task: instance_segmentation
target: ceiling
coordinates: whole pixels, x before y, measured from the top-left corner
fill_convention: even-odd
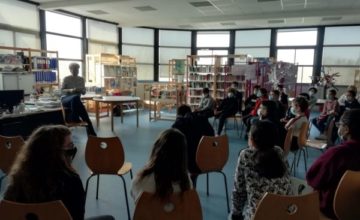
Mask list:
[[[46,10],[53,10],[60,9],[86,16],[118,23],[121,27],[133,27],[142,26],[158,28],[183,29],[234,29],[257,28],[327,25],[352,24],[360,24],[360,0],[36,0],[32,2],[40,2],[40,8]]]

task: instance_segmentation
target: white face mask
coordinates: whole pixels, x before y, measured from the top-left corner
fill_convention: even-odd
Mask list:
[[[312,96],[314,95],[314,92],[313,91],[309,91],[309,95]]]
[[[227,95],[229,98],[234,96],[233,95],[232,93],[228,93]]]
[[[296,115],[296,111],[294,107],[292,107],[291,106],[290,111],[293,115]]]
[[[256,97],[261,97],[262,95],[260,91],[258,91],[256,95],[258,96]]]

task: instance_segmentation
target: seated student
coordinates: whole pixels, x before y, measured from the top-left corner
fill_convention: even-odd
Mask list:
[[[138,172],[132,182],[131,191],[131,195],[136,203],[142,192],[154,193],[158,197],[166,199],[173,193],[185,191],[192,188],[191,181],[188,174],[187,165],[187,156],[186,151],[187,145],[185,136],[177,129],[168,129],[163,131],[155,142],[153,146],[149,160],[142,170]]]
[[[231,116],[235,115],[238,110],[238,104],[235,96],[236,90],[232,88],[228,88],[227,98],[223,99],[220,105],[214,112],[214,116],[219,119],[219,122],[217,132],[218,135],[221,135],[222,130],[226,119],[227,118]]]
[[[255,105],[256,101],[261,95],[260,91],[260,87],[259,85],[255,85],[253,89],[253,94],[252,94],[245,100],[244,104],[245,108],[242,114],[242,115],[246,116],[247,115],[251,112]]]
[[[312,187],[319,192],[320,206],[321,212],[331,219],[336,219],[336,217],[333,208],[334,195],[339,182],[346,170],[360,171],[360,109],[353,109],[345,112],[340,120],[338,128],[338,135],[343,141],[343,143],[337,146],[330,148],[316,160],[308,171],[306,177],[307,183]]]
[[[236,93],[235,91],[235,96],[238,103],[238,112],[241,113],[242,111],[242,106],[243,94],[240,92],[238,90],[239,85],[238,82],[234,81],[233,81],[231,85],[231,88],[235,89]]]
[[[72,136],[70,131],[67,127],[60,125],[50,125],[40,127],[33,132],[19,153],[16,159],[9,175],[9,184],[4,195],[4,199],[11,201],[23,203],[36,203],[47,202],[57,200],[61,200],[74,220],[83,220],[85,211],[85,192],[80,177],[72,166],[71,163],[75,155],[77,150],[72,141]],[[111,216],[101,216],[93,219],[115,219]]]
[[[355,91],[351,90],[348,90],[346,93],[346,99],[344,103],[344,105],[340,106],[340,115],[341,115],[347,110],[356,109],[360,108],[360,105],[357,99],[356,100],[356,95]]]
[[[280,119],[278,115],[278,110],[275,102],[267,100],[262,102],[259,109],[259,120],[264,121],[269,121],[273,123],[274,124],[277,131],[278,136],[276,138],[276,142],[275,140],[276,145],[282,147],[285,138],[286,132],[283,126],[280,122]]]
[[[274,101],[276,105],[276,107],[278,114],[279,118],[281,118],[285,117],[285,115],[286,109],[285,109],[283,104],[279,101],[280,97],[280,91],[278,90],[271,90],[269,96],[269,100]]]
[[[243,117],[243,123],[245,124],[246,128],[246,132],[247,134],[250,129],[251,123],[252,122],[254,118],[258,117],[258,111],[260,106],[263,101],[268,100],[268,93],[266,89],[264,88],[260,88],[258,95],[259,96],[257,100],[256,101],[254,108],[251,111],[249,115]],[[245,138],[247,138],[247,135],[245,135]]]
[[[283,105],[286,110],[288,107],[288,96],[285,91],[284,85],[280,84],[278,85],[278,89],[280,92],[280,101]]]
[[[62,105],[66,108],[71,109],[70,121],[78,122],[80,120],[79,118],[88,123],[87,130],[88,135],[96,136],[96,133],[94,129],[91,121],[85,108],[80,99],[81,94],[85,94],[86,92],[84,79],[78,75],[80,66],[76,63],[72,63],[68,66],[72,75],[65,77],[62,84],[61,90],[63,95],[61,99]]]
[[[320,131],[320,136],[316,137],[316,139],[321,139],[325,140],[327,138],[325,134],[324,133],[326,129],[327,126],[332,118],[337,116],[339,112],[339,105],[337,101],[336,95],[336,91],[332,89],[328,91],[326,103],[325,101],[324,105],[323,110],[319,116],[311,121],[316,128]]]
[[[310,96],[308,93],[301,93],[297,96],[300,97],[306,98],[305,99],[308,103],[309,106]],[[310,116],[310,109],[308,106],[308,109],[304,112],[306,117],[307,117],[308,120]]]
[[[286,123],[285,128],[287,130],[291,128],[293,128],[293,135],[290,149],[293,151],[299,149],[298,142],[298,138],[300,134],[301,128],[304,122],[308,123],[308,120],[305,113],[308,109],[308,102],[304,97],[298,96],[292,102],[292,106],[290,107],[294,109],[291,111],[295,113],[295,117],[291,119]]]
[[[317,99],[316,95],[317,93],[317,89],[314,87],[310,87],[308,90],[308,95],[310,96],[309,103],[309,110],[311,111],[316,104],[317,103]]]
[[[266,192],[287,195],[292,193],[291,188],[291,184],[287,169],[287,166],[283,158],[282,151],[280,147],[275,146],[276,129],[274,128],[274,124],[268,121],[259,121],[251,127],[249,137],[249,147],[241,151],[239,156],[235,175],[235,179],[232,200],[232,209],[229,218],[236,220],[238,219],[251,220],[255,212],[258,203]]]
[[[345,104],[345,102],[347,98],[347,91],[354,91],[356,95],[355,99],[357,99],[360,103],[360,95],[358,94],[357,93],[357,87],[355,85],[351,85],[347,88],[346,92],[339,97],[338,102],[340,106],[344,106]]]
[[[211,96],[208,88],[203,88],[203,95],[200,101],[199,107],[195,109],[195,111],[198,115],[207,117],[208,118],[213,116],[213,114],[215,106],[215,101]]]
[[[196,156],[197,148],[202,136],[214,136],[215,134],[214,130],[207,118],[202,116],[198,116],[197,114],[191,113],[191,108],[187,105],[181,105],[177,110],[177,116],[172,128],[175,128],[179,130],[185,135],[187,142],[187,154],[188,158],[187,163],[189,172],[191,173],[191,177],[194,187],[196,187],[196,181],[198,174],[200,171],[196,163]]]

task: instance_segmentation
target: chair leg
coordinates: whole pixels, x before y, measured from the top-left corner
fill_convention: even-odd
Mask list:
[[[92,177],[96,175],[93,174],[87,178],[85,190],[85,200],[86,200],[88,188],[89,182]]]
[[[100,175],[97,175],[97,183],[96,194],[96,198],[98,201],[98,195],[99,187]]]
[[[119,176],[122,180],[123,181],[124,191],[126,203],[128,218],[128,220],[131,220],[131,217],[129,207],[128,197],[127,193],[127,189],[125,180],[123,176]]]
[[[227,206],[228,213],[230,213],[230,208],[228,195],[227,182],[226,175],[221,171],[219,171],[223,176],[224,177],[225,191],[226,196]]]
[[[206,173],[206,186],[207,192],[207,196],[209,196],[209,175],[210,174]]]
[[[290,170],[290,174],[293,169],[293,174],[295,177],[295,171],[296,167],[295,166],[297,154],[297,151],[295,151],[291,166]]]
[[[304,149],[303,152],[304,160],[305,172],[307,172],[307,161],[306,152]]]
[[[130,176],[132,180],[133,178],[133,176],[132,169],[130,169]]]

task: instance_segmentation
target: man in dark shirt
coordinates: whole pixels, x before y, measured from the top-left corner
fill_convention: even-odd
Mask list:
[[[234,88],[235,90],[235,97],[237,101],[238,105],[238,112],[241,113],[242,111],[242,104],[243,96],[242,92],[238,91],[239,87],[239,86],[238,82],[234,81],[233,83],[232,81],[231,88]]]
[[[222,101],[220,105],[214,112],[214,116],[219,119],[219,123],[218,127],[217,132],[218,135],[222,135],[221,134],[226,118],[231,116],[235,115],[238,110],[238,104],[237,100],[235,96],[236,90],[232,88],[229,88],[228,91],[227,97],[223,100]]]
[[[208,121],[207,117],[197,115],[196,113],[192,113],[190,107],[186,105],[181,105],[177,110],[177,115],[176,120],[172,126],[172,128],[175,128],[179,130],[185,135],[187,142],[188,150],[187,148],[188,158],[188,169],[191,174],[191,178],[193,182],[194,186],[196,186],[196,180],[199,172],[201,172],[196,163],[196,154],[197,148],[202,136],[214,136],[214,131],[211,125]]]
[[[252,94],[246,99],[244,103],[245,107],[245,108],[242,115],[247,115],[251,112],[255,105],[257,98],[258,100],[258,94],[260,97],[260,87],[259,85],[255,85],[253,89],[253,94]]]

